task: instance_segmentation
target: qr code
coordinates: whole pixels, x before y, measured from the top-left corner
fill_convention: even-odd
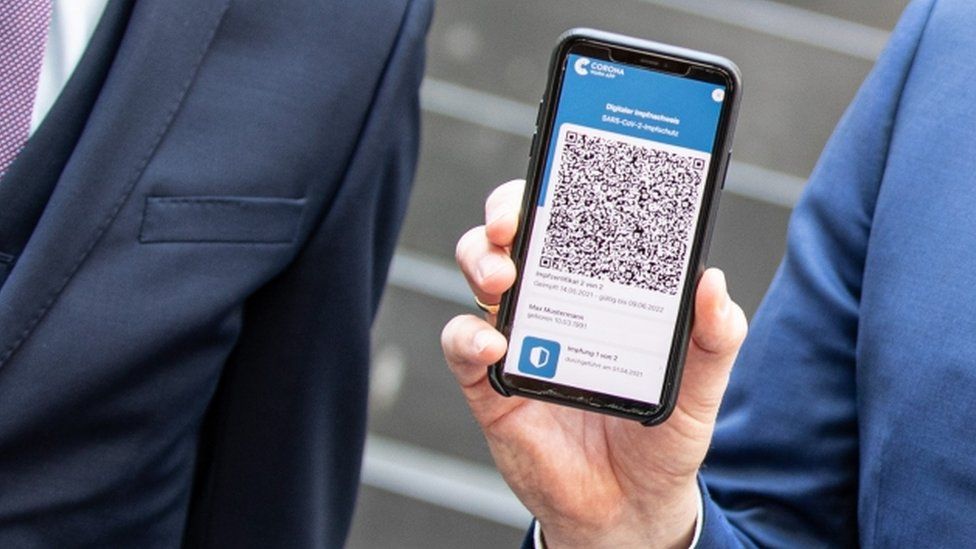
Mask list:
[[[704,178],[704,159],[568,130],[565,136],[551,204],[551,212],[540,259],[540,267],[594,278],[673,295],[678,291],[689,248],[689,234],[694,229],[699,194]]]

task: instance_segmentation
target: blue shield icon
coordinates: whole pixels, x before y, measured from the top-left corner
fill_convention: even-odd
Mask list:
[[[560,350],[559,342],[528,336],[523,339],[518,369],[520,372],[539,377],[551,378],[555,376]]]

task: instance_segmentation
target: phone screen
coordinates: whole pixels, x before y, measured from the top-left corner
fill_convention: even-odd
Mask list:
[[[504,365],[505,373],[656,405],[661,397],[712,154],[726,92],[724,85],[571,53],[567,57],[545,160],[509,335],[509,348]]]

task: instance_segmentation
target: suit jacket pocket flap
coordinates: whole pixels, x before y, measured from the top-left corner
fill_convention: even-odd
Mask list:
[[[293,242],[296,236],[305,199],[272,198],[264,197],[152,197],[147,197],[139,239],[142,243],[186,242],[280,244]]]

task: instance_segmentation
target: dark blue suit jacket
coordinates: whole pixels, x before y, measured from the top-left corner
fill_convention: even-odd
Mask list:
[[[364,433],[369,331],[405,205],[417,153],[418,93],[430,6],[427,0],[286,1],[230,0],[138,0],[93,108],[39,220],[0,291],[0,547],[168,547],[179,546],[258,547],[340,546],[344,540],[353,507]]]
[[[754,322],[735,369],[703,475],[707,490],[702,546],[825,547],[969,547],[976,539],[976,352],[976,90],[973,73],[976,50],[976,8],[966,0],[919,0],[909,5],[886,50],[835,132],[790,223],[788,253]]]

